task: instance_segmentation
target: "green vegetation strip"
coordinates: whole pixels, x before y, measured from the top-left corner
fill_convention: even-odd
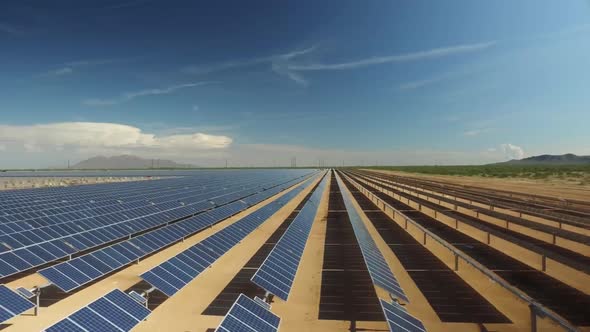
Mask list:
[[[546,179],[550,178],[577,179],[581,182],[590,183],[590,165],[487,165],[475,166],[467,165],[465,166],[393,166],[363,167],[367,169],[374,169],[398,171],[416,173],[436,175],[475,176],[501,178],[517,178]]]

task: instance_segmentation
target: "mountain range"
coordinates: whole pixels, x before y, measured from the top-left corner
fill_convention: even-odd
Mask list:
[[[82,161],[72,166],[71,169],[138,169],[161,168],[193,168],[197,166],[186,164],[181,164],[170,160],[158,159],[146,159],[131,155],[122,155],[118,156],[114,156],[110,157],[100,156],[93,157]]]
[[[590,164],[590,156],[578,156],[574,154],[568,153],[570,154],[556,155],[551,155],[547,154],[529,157],[518,160],[514,159],[509,161],[498,163],[493,164],[496,165],[577,165]]]

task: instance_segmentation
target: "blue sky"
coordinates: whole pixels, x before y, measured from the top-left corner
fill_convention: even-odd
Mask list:
[[[203,165],[224,165],[226,159],[233,165],[286,165],[294,155],[301,164],[316,164],[319,158],[330,164],[451,164],[484,163],[544,153],[567,153],[590,154],[590,6],[589,0],[454,1],[214,1],[3,1],[0,5],[0,132],[1,167],[34,167],[57,166],[97,154],[110,155],[130,153],[151,158],[166,158]]]

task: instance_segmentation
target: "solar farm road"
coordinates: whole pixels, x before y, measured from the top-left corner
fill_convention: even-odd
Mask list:
[[[40,189],[0,191],[0,328],[4,331],[223,331],[590,331],[590,305],[588,283],[589,227],[583,223],[584,212],[554,209],[549,198],[540,206],[518,204],[518,198],[477,188],[457,188],[359,170],[305,169],[276,169],[268,170],[210,170],[176,172],[149,180]],[[496,203],[495,210],[483,204],[492,200]]]

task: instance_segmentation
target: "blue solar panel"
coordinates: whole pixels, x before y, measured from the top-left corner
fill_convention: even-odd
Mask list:
[[[48,268],[39,271],[38,273],[40,274],[48,280],[49,280],[56,286],[63,291],[67,292],[80,286],[80,285],[54,268]]]
[[[394,302],[390,303],[383,300],[380,300],[381,305],[389,327],[390,331],[395,332],[399,331],[420,332],[427,332],[422,322],[411,315],[400,305]]]
[[[22,296],[14,292],[4,285],[0,285],[0,322],[2,322],[35,307],[33,303],[26,299]]]
[[[101,316],[94,311],[88,308],[83,308],[71,315],[68,319],[74,322],[83,328],[88,331],[115,332],[121,332],[117,327]]]
[[[116,332],[125,331],[129,331],[132,329],[149,315],[150,311],[127,295],[119,290],[114,290],[109,293],[77,311],[68,317],[45,330],[51,332],[74,331],[84,331],[95,332],[112,331]]]
[[[252,331],[259,332],[273,332],[277,331],[280,323],[280,318],[276,315],[267,310],[268,308],[247,297],[243,294],[240,294],[238,298],[220,324],[216,331],[231,332]]]
[[[226,217],[245,209],[247,205],[239,201],[235,204],[229,202],[252,195],[265,187],[281,190],[312,174],[310,170],[302,171],[292,171],[248,173],[234,172],[240,176],[226,177],[213,172],[206,176],[202,173],[181,178],[79,187],[42,189],[0,193],[0,277],[8,276],[110,241],[122,238],[210,208],[206,200],[216,196],[219,203],[229,203],[220,214]],[[176,227],[159,231],[156,237],[149,235],[151,252],[190,234],[198,224],[186,229]],[[131,248],[125,247],[117,252],[125,257],[125,263],[118,257],[112,257],[123,264],[142,256]]]
[[[187,249],[178,255],[141,275],[142,278],[153,286],[169,296],[173,295],[187,284],[208,266],[214,262],[277,211],[311,183],[311,179],[308,179],[289,192],[264,207],[254,212],[212,235],[199,243]],[[185,263],[199,271],[195,272],[179,270],[179,266],[169,263],[173,259],[177,259],[184,262],[188,260],[193,261]],[[228,214],[222,214],[219,218],[225,218]],[[272,195],[272,192],[267,191],[264,195]],[[261,200],[265,198],[260,197]]]
[[[409,301],[399,283],[393,274],[381,252],[378,248],[353,204],[351,195],[346,189],[341,179],[337,175],[337,179],[351,224],[356,238],[362,252],[364,260],[373,283],[389,292],[392,295],[407,302]]]
[[[230,214],[246,207],[242,204],[236,205],[232,203],[210,211],[204,214],[217,214],[215,218],[194,223],[193,217],[172,225],[145,234],[137,238],[108,247],[104,248],[92,253],[54,266],[42,271],[42,275],[61,289],[67,292],[81,286],[152,252],[181,239],[185,233],[169,230],[173,227],[177,230],[179,226],[190,225],[190,233],[206,228],[211,222],[219,222]],[[245,235],[232,228],[227,232],[223,238],[208,238],[201,248],[186,252],[176,258],[185,262],[190,268],[185,270],[183,264],[165,263],[155,271],[155,275],[145,276],[161,287],[163,292],[169,295],[181,288],[207,267],[223,253],[237,243]],[[265,195],[272,196],[272,191],[267,191]],[[90,259],[99,265],[90,264]],[[47,270],[55,270],[60,273],[51,272]]]
[[[106,295],[105,298],[124,310],[132,316],[139,321],[144,320],[151,312],[150,310],[141,305],[136,302],[123,292],[119,290],[114,290]]]
[[[139,321],[133,317],[129,314],[124,311],[105,298],[101,298],[87,306],[98,314],[106,319],[114,325],[124,330],[131,330]]]
[[[79,326],[79,325],[68,319],[64,319],[44,331],[49,332],[87,332],[87,331]]]
[[[329,175],[323,179],[277,243],[251,280],[259,286],[278,297],[286,301],[287,300],[308,238],[319,206],[319,202],[324,191]]]

